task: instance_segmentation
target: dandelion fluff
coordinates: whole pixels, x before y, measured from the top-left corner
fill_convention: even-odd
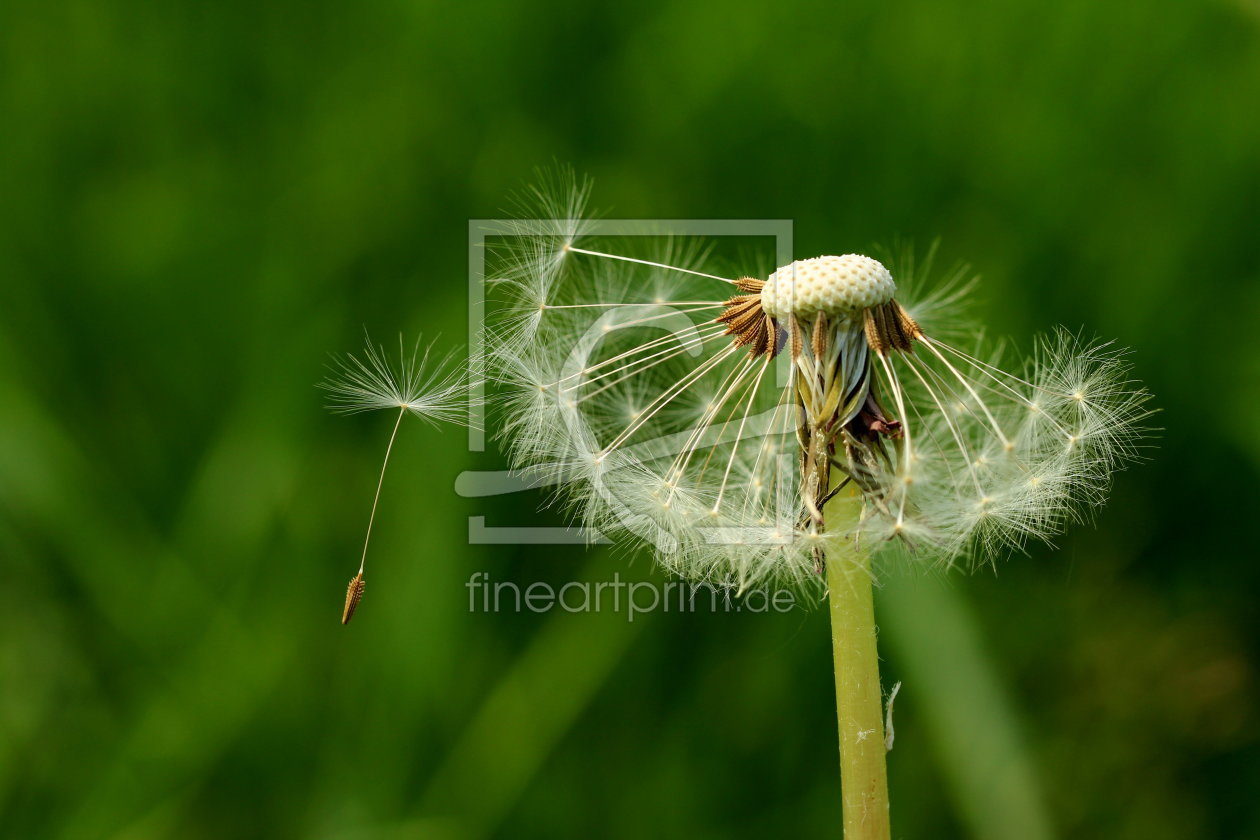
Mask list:
[[[531,219],[563,210],[542,232],[501,248],[491,360],[504,389],[504,433],[515,467],[556,488],[586,528],[650,544],[664,567],[686,578],[734,587],[819,580],[826,535],[842,534],[948,565],[966,558],[983,560],[1055,534],[1103,500],[1111,472],[1137,456],[1148,394],[1131,380],[1121,351],[1062,332],[1040,341],[1032,359],[1008,372],[999,356],[946,320],[964,303],[971,285],[957,272],[934,290],[898,286],[897,271],[872,258],[854,254],[797,261],[765,277],[727,276],[708,265],[705,250],[673,239],[596,237],[579,217],[587,187],[565,176],[561,193],[538,191]],[[828,521],[827,504],[836,493],[857,491],[864,511],[857,522]]]
[[[370,537],[389,460],[403,417],[410,414],[430,423],[465,421],[469,386],[460,369],[453,364],[454,354],[437,359],[431,357],[432,344],[422,350],[419,339],[408,356],[400,338],[397,364],[393,362],[382,347],[367,340],[362,356],[348,355],[336,361],[326,379],[319,384],[329,393],[331,410],[340,413],[356,413],[385,409],[396,409],[398,413],[386,448],[371,509],[358,572],[348,585],[341,624],[349,624],[365,591],[364,569]]]
[[[350,354],[336,360],[328,376],[320,385],[328,392],[331,411],[348,414],[379,410],[400,409],[428,422],[462,422],[467,390],[461,369],[454,365],[454,354],[432,359],[432,345],[421,350],[419,339],[408,355],[400,337],[397,363],[391,360],[382,346],[367,341],[361,357]]]

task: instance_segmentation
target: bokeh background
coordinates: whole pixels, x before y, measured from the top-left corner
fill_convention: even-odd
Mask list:
[[[886,683],[903,680],[890,759],[895,836],[909,838],[1260,838],[1256,520],[1260,422],[1260,7],[1255,0],[872,2],[571,2],[166,3],[9,0],[0,6],[0,836],[16,838],[462,838],[838,836],[839,804],[826,611],[810,608],[783,615],[469,613],[465,583],[475,570],[499,580],[660,580],[647,559],[595,549],[467,545],[468,516],[508,525],[544,521],[533,495],[461,499],[458,474],[502,466],[499,453],[467,454],[463,432],[404,424],[378,518],[368,595],[349,629],[338,624],[390,418],[329,416],[317,388],[330,354],[359,349],[364,334],[465,340],[468,219],[496,217],[537,165],[559,160],[595,177],[595,204],[617,217],[794,218],[797,256],[853,251],[895,237],[941,244],[943,262],[968,261],[985,278],[975,302],[990,331],[1027,348],[1036,332],[1060,323],[1119,340],[1156,396],[1163,436],[1147,462],[1124,473],[1097,523],[974,575],[890,576],[878,597]]]

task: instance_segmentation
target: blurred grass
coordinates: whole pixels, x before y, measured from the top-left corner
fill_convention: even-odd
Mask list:
[[[534,166],[558,158],[596,177],[596,203],[620,217],[794,218],[797,255],[858,250],[898,235],[923,243],[942,237],[942,260],[968,259],[985,278],[977,304],[993,332],[1027,348],[1032,332],[1061,322],[1120,340],[1157,396],[1165,433],[1150,462],[1124,475],[1098,525],[942,590],[884,591],[886,680],[904,679],[891,758],[895,829],[900,837],[1001,836],[1002,816],[969,774],[1011,748],[1036,784],[1024,803],[1061,837],[1259,837],[1256,680],[1260,570],[1243,523],[1257,505],[1260,356],[1245,327],[1260,311],[1260,8],[1251,0],[1124,4],[1007,2],[788,4],[653,2],[609,9],[574,2],[159,5],[81,0],[52,5],[16,0],[0,9],[0,590],[0,834],[21,838],[751,836],[819,835],[839,824],[825,613],[806,609],[784,616],[652,614],[625,628],[594,616],[467,613],[464,583],[473,571],[519,580],[656,576],[645,562],[595,551],[467,546],[466,516],[532,522],[537,498],[462,500],[451,489],[460,470],[500,468],[498,454],[464,455],[461,435],[404,426],[374,539],[374,582],[351,629],[336,624],[387,430],[374,418],[328,418],[315,387],[329,353],[357,348],[361,333],[463,336],[467,219],[493,217]],[[959,729],[1008,715],[1014,739],[960,761]]]
[[[896,658],[917,695],[901,697],[901,709],[913,704],[925,735],[934,746],[946,785],[965,825],[975,838],[1049,838],[1054,834],[1038,781],[1030,766],[1016,714],[988,660],[989,652],[966,602],[933,580],[918,580],[896,575],[887,577],[877,605],[881,615],[881,639],[890,655]]]

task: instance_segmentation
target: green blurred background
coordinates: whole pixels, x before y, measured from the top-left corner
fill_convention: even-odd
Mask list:
[[[359,349],[364,331],[465,341],[468,219],[495,217],[536,165],[559,159],[596,178],[595,204],[617,217],[795,218],[797,256],[853,251],[898,235],[923,244],[940,236],[944,263],[967,259],[985,279],[976,302],[991,331],[1027,348],[1035,332],[1063,322],[1132,346],[1138,375],[1156,392],[1163,438],[1148,462],[1124,473],[1098,523],[976,575],[891,577],[878,597],[886,684],[902,679],[890,767],[896,837],[1260,838],[1255,535],[1260,437],[1260,214],[1260,5],[1255,0],[1098,2],[648,2],[607,7],[577,2],[169,4],[7,0],[0,8],[0,830],[4,838],[461,838],[838,836],[839,802],[826,611],[812,608],[779,615],[469,614],[465,581],[476,570],[497,580],[658,579],[648,560],[598,549],[468,546],[468,515],[504,525],[537,522],[537,496],[460,499],[457,475],[502,466],[499,453],[466,454],[464,433],[405,423],[381,505],[365,602],[349,629],[336,621],[356,558],[389,418],[328,416],[316,387],[331,353]]]

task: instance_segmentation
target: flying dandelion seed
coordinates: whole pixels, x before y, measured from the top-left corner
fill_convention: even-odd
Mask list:
[[[408,357],[400,337],[398,363],[393,365],[382,348],[367,341],[362,358],[350,355],[338,360],[329,376],[321,385],[330,394],[330,408],[339,413],[353,413],[396,408],[398,412],[385,452],[366,530],[360,566],[356,575],[349,583],[341,623],[348,624],[359,604],[365,589],[364,568],[373,525],[388,463],[403,417],[409,413],[429,423],[448,422],[464,422],[468,389],[460,369],[453,364],[454,354],[431,361],[431,345],[422,351],[419,339]]]
[[[1122,351],[1061,332],[1041,341],[1033,358],[1010,373],[976,336],[964,340],[944,317],[964,302],[970,286],[952,281],[917,303],[903,295],[900,280],[914,288],[930,264],[897,279],[883,263],[858,253],[798,260],[764,277],[728,276],[706,269],[703,251],[671,241],[654,253],[624,238],[609,245],[591,235],[583,214],[587,185],[561,177],[534,193],[534,219],[549,218],[547,234],[511,237],[499,248],[493,281],[502,302],[492,338],[493,369],[507,387],[504,436],[516,467],[559,487],[585,527],[650,543],[663,566],[685,577],[734,587],[817,580],[826,560],[825,535],[854,537],[873,547],[887,544],[949,565],[965,557],[983,558],[1051,536],[1104,500],[1111,472],[1137,455],[1148,394],[1131,381]],[[841,491],[860,494],[862,513],[856,520],[829,521],[827,503]]]

